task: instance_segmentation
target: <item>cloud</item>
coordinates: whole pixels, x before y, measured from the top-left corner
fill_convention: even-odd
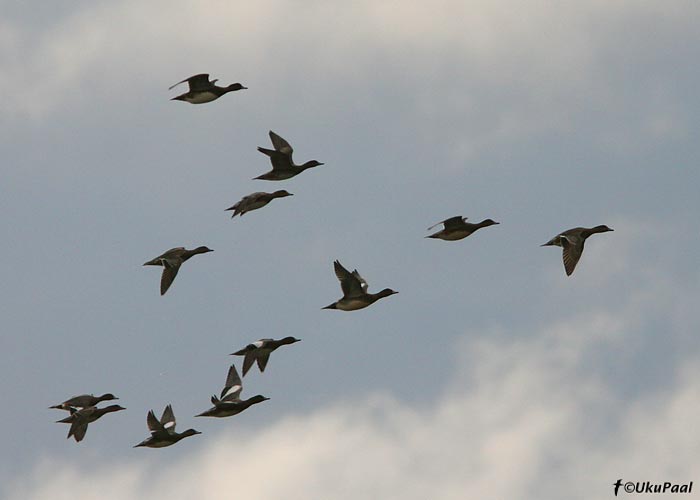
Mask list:
[[[585,122],[597,122],[589,131],[606,147],[629,148],[637,144],[640,135],[652,141],[686,137],[689,119],[673,82],[661,76],[665,52],[681,47],[683,36],[693,37],[682,8],[672,9],[654,2],[585,2],[569,4],[502,2],[442,0],[431,4],[363,1],[343,4],[292,3],[274,0],[251,3],[128,0],[89,5],[46,29],[3,24],[0,35],[10,54],[0,66],[0,92],[17,96],[6,103],[6,114],[40,120],[58,107],[144,92],[144,88],[163,88],[192,72],[209,71],[221,78],[250,82],[274,104],[304,94],[324,101],[323,110],[340,100],[356,109],[375,109],[375,99],[394,104],[397,114],[408,108],[422,118],[412,120],[429,139],[437,129],[457,162],[498,144],[550,132],[570,131]],[[655,45],[645,37],[650,22],[662,36]],[[638,68],[651,66],[660,69],[637,78]],[[445,128],[454,128],[454,134],[445,137]]]
[[[178,452],[189,447],[191,451],[169,461],[168,450],[136,450],[128,461],[73,463],[49,457],[6,489],[10,500],[69,500],[78,490],[83,498],[122,499],[217,499],[226,498],[273,499],[359,498],[422,499],[504,498],[515,499],[597,499],[609,497],[615,480],[689,482],[700,465],[696,436],[690,430],[700,408],[696,382],[700,374],[698,352],[690,352],[679,360],[664,388],[650,386],[631,398],[619,398],[617,385],[626,383],[617,377],[644,375],[641,371],[624,369],[631,361],[624,349],[646,328],[664,318],[674,336],[686,323],[690,310],[648,307],[660,294],[628,297],[623,303],[564,315],[539,328],[525,329],[517,336],[499,331],[466,333],[455,348],[460,363],[452,378],[418,403],[408,404],[382,393],[285,418],[251,435],[231,427],[177,444]],[[619,374],[611,374],[606,358],[622,368]],[[698,301],[697,287],[685,291],[688,299]]]

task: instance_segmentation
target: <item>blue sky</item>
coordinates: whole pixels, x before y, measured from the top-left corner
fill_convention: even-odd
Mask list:
[[[616,479],[698,481],[698,438],[691,425],[698,418],[698,298],[698,100],[700,36],[695,26],[699,7],[693,2],[579,2],[574,4],[440,1],[426,5],[391,2],[128,2],[55,3],[48,10],[10,1],[0,24],[0,89],[6,97],[0,119],[2,150],[2,343],[0,384],[13,410],[5,412],[6,438],[0,454],[1,496],[13,499],[60,499],[78,490],[104,498],[219,498],[235,477],[237,495],[258,498],[461,498],[582,499],[603,499]],[[194,419],[222,387],[233,351],[256,339],[289,335],[304,339],[273,354],[265,374],[252,371],[244,380],[244,397],[262,393],[272,399],[232,419]],[[52,423],[63,415],[45,407],[83,392],[114,392],[127,409],[98,421],[79,445],[65,439],[66,427]],[[333,259],[361,272],[374,292],[388,286],[401,292],[357,313],[319,310],[341,296],[332,266]],[[326,164],[285,182],[252,181],[269,167],[255,146],[268,146],[270,128],[294,145],[296,161],[316,159]],[[250,88],[201,106],[169,101],[169,85],[200,71]],[[146,437],[145,412],[174,406],[179,431],[192,427],[204,432],[163,451],[130,448]],[[608,223],[616,232],[592,236],[573,277],[565,277],[559,249],[538,247],[563,229]],[[187,262],[166,296],[158,296],[160,270],[140,265],[171,247],[200,245],[216,250]],[[428,225],[456,214],[502,222],[455,243],[424,239]],[[224,210],[250,192],[279,189],[296,194],[232,221]]]

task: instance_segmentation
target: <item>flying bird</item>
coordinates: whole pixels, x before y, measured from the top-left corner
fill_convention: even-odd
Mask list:
[[[264,371],[271,353],[281,346],[291,344],[302,340],[289,336],[279,340],[269,339],[261,339],[248,345],[244,348],[230,355],[244,356],[243,371],[243,377],[256,361],[261,373]]]
[[[293,196],[293,194],[285,190],[279,190],[272,193],[260,192],[256,192],[243,197],[242,199],[232,206],[224,210],[227,211],[233,211],[232,218],[233,218],[237,215],[243,216],[247,212],[264,207],[274,199],[289,196]]]
[[[221,87],[214,84],[219,80],[209,80],[209,74],[198,74],[185,79],[169,87],[170,90],[186,81],[189,85],[189,91],[173,98],[170,100],[178,100],[188,102],[194,104],[200,104],[210,102],[217,99],[223,95],[229,92],[245,89],[248,89],[239,83],[232,84],[226,87]]]
[[[88,425],[108,413],[127,409],[118,405],[111,405],[103,408],[98,408],[94,406],[88,406],[80,409],[70,408],[71,415],[55,423],[69,423],[71,426],[67,438],[74,437],[76,442],[82,441],[87,431]]]
[[[171,406],[169,403],[165,409],[159,421],[151,409],[147,415],[147,425],[151,435],[146,439],[133,447],[141,447],[160,448],[170,446],[187,437],[202,433],[190,428],[181,433],[175,432],[176,420]]]
[[[272,170],[255,178],[263,180],[284,180],[295,176],[307,169],[324,164],[313,159],[301,165],[296,165],[292,158],[293,150],[290,144],[284,139],[272,131],[269,131],[269,135],[274,148],[274,150],[258,147],[258,151],[268,156],[272,164]]]
[[[467,218],[460,216],[455,216],[435,224],[427,229],[429,231],[441,224],[444,225],[444,229],[425,237],[430,238],[440,239],[448,241],[455,241],[465,238],[481,228],[498,224],[500,223],[488,218],[476,224],[466,222]]]
[[[336,309],[346,311],[351,311],[364,308],[372,304],[382,298],[398,293],[390,288],[386,288],[377,293],[367,293],[368,284],[355,269],[352,273],[345,269],[337,259],[334,263],[335,274],[340,282],[343,293],[343,297],[337,301],[321,309]]]
[[[558,246],[563,248],[563,261],[566,274],[568,277],[572,274],[578,262],[581,257],[586,239],[593,234],[614,231],[606,225],[599,225],[592,228],[577,227],[565,231],[557,235],[541,246]]]
[[[195,417],[214,417],[221,418],[235,415],[256,404],[270,399],[259,394],[243,401],[240,397],[242,389],[242,382],[233,363],[230,367],[225,385],[221,392],[220,397],[212,396],[211,401],[214,406]]]
[[[91,394],[85,394],[73,397],[59,404],[48,407],[51,409],[60,409],[69,411],[76,408],[83,408],[91,406],[95,406],[101,402],[106,401],[119,399],[109,392],[100,396],[95,396]]]
[[[160,289],[161,296],[165,294],[171,285],[178,273],[180,266],[194,255],[205,253],[214,251],[205,246],[201,246],[189,251],[183,247],[172,248],[161,255],[143,264],[145,266],[151,265],[156,266],[163,266],[163,270],[161,278]]]

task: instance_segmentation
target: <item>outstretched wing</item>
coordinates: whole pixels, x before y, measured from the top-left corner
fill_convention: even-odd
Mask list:
[[[167,262],[169,261],[163,260],[163,264],[164,268],[162,273],[160,287],[160,294],[163,295],[165,294],[171,285],[178,273],[180,265],[173,266]]]
[[[456,216],[447,219],[443,222],[446,230],[452,230],[462,228],[466,219],[467,218],[460,216]]]
[[[163,430],[163,426],[157,418],[152,410],[150,410],[147,415],[147,424],[148,428],[151,433],[157,432]]]
[[[73,436],[76,442],[82,441],[86,433],[88,427],[88,423],[87,419],[82,418],[78,418],[72,423],[67,437],[69,438]]]
[[[344,297],[355,297],[363,295],[366,293],[367,285],[366,281],[362,278],[356,270],[351,273],[341,265],[337,259],[334,263],[335,274],[340,282]]]
[[[266,366],[268,362],[270,354],[271,353],[267,352],[263,354],[260,354],[257,358],[257,363],[259,368],[261,372],[264,372]]]
[[[460,216],[455,216],[444,220],[437,223],[433,225],[427,229],[429,231],[442,224],[444,225],[445,229],[452,229],[459,228],[467,218]]]
[[[174,432],[176,424],[176,420],[171,406],[169,403],[165,408],[160,421],[164,430],[166,430],[169,432]]]
[[[223,389],[220,397],[221,401],[236,401],[240,399],[240,394],[242,390],[242,382],[235,367],[235,364],[232,364],[229,370],[227,377],[226,384]]]
[[[169,87],[169,90],[173,89],[174,87],[188,81],[190,91],[201,90],[205,90],[211,87],[211,83],[209,80],[209,74],[198,74],[185,79]]]
[[[257,351],[253,350],[246,353],[244,358],[243,369],[243,376],[245,376],[254,363],[257,357]]]
[[[563,259],[566,275],[570,276],[573,272],[582,254],[585,240],[581,239],[579,243],[572,243],[566,236],[562,236],[560,239],[563,250]]]
[[[293,149],[289,143],[283,138],[272,131],[269,131],[270,138],[275,150],[285,155],[291,156],[293,152]]]

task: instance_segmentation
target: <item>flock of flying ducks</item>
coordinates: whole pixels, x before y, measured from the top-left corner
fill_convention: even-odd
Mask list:
[[[73,397],[49,408],[69,411],[69,416],[56,422],[71,424],[68,436],[79,442],[84,438],[89,424],[108,413],[124,410],[121,406],[115,404],[100,408],[96,406],[101,402],[119,399],[110,393],[99,396],[88,394]],[[342,298],[323,308],[350,311],[362,309],[385,297],[398,293],[388,287],[376,293],[369,293],[367,283],[357,270],[349,271],[339,261],[334,260],[334,270],[343,294]],[[241,399],[242,382],[234,363],[229,368],[225,384],[219,396],[211,396],[212,407],[195,417],[227,417],[235,415],[254,405],[270,399],[259,394],[247,399]],[[258,147],[258,151],[269,157],[273,169],[254,179],[277,181],[288,179],[323,163],[312,159],[298,166],[292,159],[293,149],[287,141],[271,130],[269,134],[274,149]],[[151,435],[134,447],[166,448],[186,437],[201,433],[193,429],[188,429],[181,433],[175,432],[176,420],[170,403],[164,410],[159,420],[152,409],[147,413],[147,425]],[[582,254],[586,239],[593,234],[612,231],[608,226],[600,225],[592,228],[578,227],[561,232],[541,246],[562,246],[564,268],[568,277],[572,274]],[[209,80],[209,74],[199,74],[180,81],[171,87],[187,82],[190,90],[171,99],[197,104],[211,102],[230,92],[248,88],[238,83],[223,87],[215,85],[218,80]],[[180,247],[173,248],[146,262],[143,266],[163,266],[159,294],[164,295],[172,284],[182,264],[195,255],[212,252],[207,246],[201,246],[190,250]],[[292,336],[278,340],[262,338],[231,354],[243,357],[243,377],[255,363],[261,372],[265,370],[270,354],[280,347],[301,341]],[[442,224],[442,229],[425,237],[450,241],[465,239],[479,229],[500,223],[488,218],[478,223],[468,223],[465,216],[453,216],[430,227],[429,231]],[[256,192],[246,196],[225,211],[233,211],[232,218],[262,208],[275,199],[293,195],[285,190],[279,190],[271,193]]]

